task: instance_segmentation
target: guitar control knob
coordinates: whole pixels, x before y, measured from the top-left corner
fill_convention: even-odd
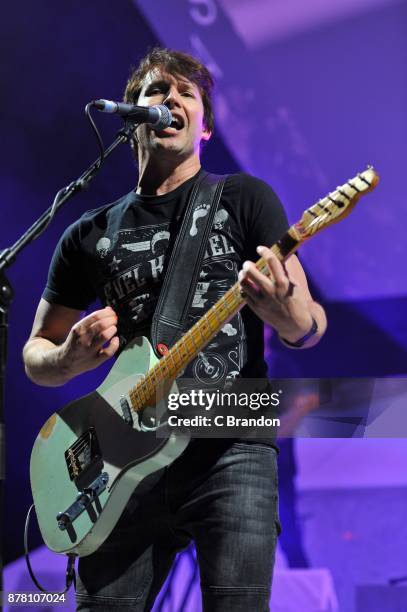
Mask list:
[[[70,522],[70,518],[68,514],[64,512],[59,512],[56,518],[57,519],[58,527],[62,530],[66,529],[67,526]]]
[[[77,495],[76,500],[78,502],[83,506],[85,507],[91,502],[91,498],[90,495],[83,491]]]
[[[102,484],[106,485],[108,483],[109,479],[109,475],[106,472],[101,475],[101,480]]]

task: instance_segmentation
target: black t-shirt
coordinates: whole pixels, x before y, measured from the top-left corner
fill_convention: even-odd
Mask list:
[[[53,257],[43,298],[49,302],[84,311],[97,299],[104,305],[111,305],[119,316],[118,333],[123,347],[134,336],[149,335],[152,317],[157,301],[168,262],[168,254],[180,224],[180,220],[196,176],[169,193],[161,196],[138,195],[133,191],[113,203],[88,212],[66,230],[58,244]],[[241,172],[227,178],[210,235],[190,311],[191,326],[237,281],[238,273],[246,259],[257,261],[256,247],[260,245],[271,246],[281,237],[288,227],[286,216],[281,204],[272,189],[265,182]],[[239,375],[251,378],[266,377],[266,365],[264,361],[263,323],[245,306],[219,333],[185,370],[183,376],[194,380],[200,385],[217,385],[220,380],[232,379]],[[200,215],[196,214],[195,223],[200,224]]]

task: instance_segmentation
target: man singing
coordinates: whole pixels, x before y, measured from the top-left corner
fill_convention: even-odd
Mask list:
[[[164,104],[170,109],[173,119],[171,126],[158,132],[145,123],[137,127],[132,146],[138,165],[137,187],[114,203],[88,212],[65,231],[54,253],[46,286],[35,317],[32,332],[23,352],[27,375],[39,385],[58,386],[110,359],[135,336],[150,335],[151,322],[165,275],[169,255],[195,182],[202,176],[200,149],[210,139],[214,124],[211,97],[213,80],[205,66],[188,54],[156,48],[143,59],[126,84],[125,102],[145,106]],[[194,541],[198,557],[204,610],[208,612],[268,611],[278,525],[276,451],[274,440],[194,439],[181,456],[169,466],[152,474],[137,488],[114,530],[96,552],[79,560],[77,594],[78,610],[116,611],[122,608],[140,611],[150,610],[178,551]],[[267,375],[263,354],[263,323],[271,325],[287,347],[304,348],[316,345],[326,329],[325,311],[311,298],[304,272],[296,256],[289,257],[284,267],[267,246],[275,243],[289,227],[283,208],[271,188],[261,180],[242,173],[227,177],[208,241],[189,314],[191,326],[238,280],[247,304],[188,366],[182,376],[195,380],[198,386],[238,377],[261,378]],[[261,255],[267,261],[270,276],[262,275],[253,264]],[[97,298],[103,307],[84,316],[84,312]],[[193,219],[197,225],[201,222],[199,209]]]

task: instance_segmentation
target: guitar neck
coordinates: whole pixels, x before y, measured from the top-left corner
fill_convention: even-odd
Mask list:
[[[177,342],[133,389],[130,393],[132,407],[135,411],[139,411],[148,403],[154,400],[157,390],[160,386],[176,379],[192,359],[196,357],[209,342],[240,309],[245,305],[245,301],[240,292],[239,283],[235,283],[215,305],[211,307],[201,319]],[[300,245],[325,227],[337,222],[349,214],[361,196],[373,190],[378,183],[379,177],[371,166],[366,171],[360,173],[340,187],[323,198],[304,212],[300,220],[289,228],[282,238],[272,247],[272,251],[280,261],[284,261],[298,249]],[[256,263],[256,267],[267,276],[271,273],[265,260],[261,257]]]

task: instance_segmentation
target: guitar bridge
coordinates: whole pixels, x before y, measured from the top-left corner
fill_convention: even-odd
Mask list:
[[[70,480],[80,484],[76,481],[92,480],[96,473],[100,472],[103,466],[102,456],[96,433],[95,428],[91,427],[80,436],[65,452],[65,458]]]

